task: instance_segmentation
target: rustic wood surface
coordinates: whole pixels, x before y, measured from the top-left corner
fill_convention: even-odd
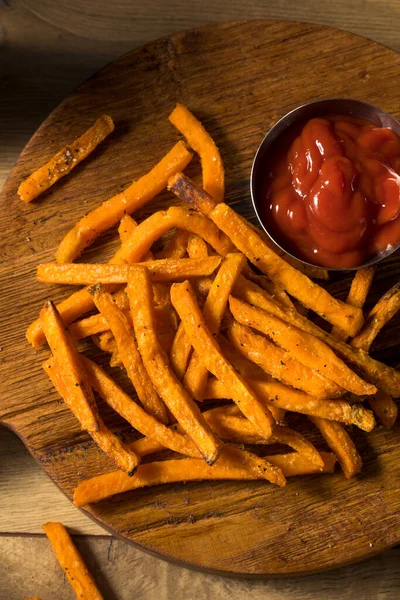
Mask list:
[[[109,59],[141,41],[142,26],[129,15],[126,19],[119,17],[115,11],[123,8],[123,3],[114,4],[115,8],[100,6],[101,20],[113,19],[108,38],[104,28],[98,29],[98,14],[91,13],[92,5],[86,12],[93,17],[94,26],[85,36],[100,39],[101,43],[75,37],[65,31],[70,30],[79,35],[71,25],[74,15],[63,3],[59,3],[65,13],[65,19],[57,21],[51,17],[49,26],[35,18],[18,3],[11,3],[11,7],[0,5],[1,42],[4,47],[3,53],[10,61],[0,63],[0,80],[7,83],[7,93],[1,95],[1,155],[0,178],[4,176],[26,139],[50,108],[81,79]],[[344,15],[344,2],[337,2],[334,9],[318,11],[314,2],[301,3],[291,14],[288,2],[280,2],[278,7],[256,7],[257,3],[251,3],[250,10],[259,12],[250,16],[292,17],[329,22],[360,31],[395,46],[398,41],[395,35],[397,29],[399,6],[397,2],[380,3],[376,2],[363,3],[355,2]],[[395,577],[396,550],[385,554],[393,578],[381,578],[383,558],[365,563],[365,571],[361,566],[342,570],[336,575],[358,582],[375,578],[380,584],[368,586],[369,597],[395,598],[396,583],[399,579]],[[168,32],[184,26],[213,20],[197,15],[195,6],[191,8],[180,7],[179,20],[172,23]],[[332,582],[335,578],[329,575],[319,578],[314,577],[303,581],[320,581],[326,592],[325,597],[354,597],[339,594]],[[30,526],[30,515],[22,511],[20,531],[33,531],[34,526]],[[239,6],[234,3],[223,12],[223,18],[241,15]],[[286,598],[291,584],[281,586],[273,582],[278,594],[270,597]],[[165,21],[153,36],[149,33],[156,19],[149,18],[148,40],[164,31]],[[127,35],[113,38],[113,33],[120,28],[122,32],[129,20],[131,27]],[[304,585],[301,590],[297,587],[299,596],[316,591],[318,587]],[[8,517],[11,523],[15,517],[14,502],[9,507]],[[243,591],[238,582],[237,587],[231,587],[238,595]],[[175,567],[167,567],[158,561],[153,564],[170,569],[172,574]],[[10,436],[7,432],[3,438],[7,449]],[[136,556],[143,556],[132,548],[128,551]],[[214,15],[216,5],[214,2],[209,14]],[[228,590],[228,583],[224,582],[220,587]],[[7,592],[7,598],[20,597]],[[60,51],[50,53],[56,46]],[[0,529],[7,531],[6,523]],[[30,542],[39,545],[39,539]],[[25,464],[32,464],[27,457]],[[363,13],[359,12],[361,6],[365,9]],[[199,575],[189,574],[193,579]],[[46,3],[36,3],[45,7]],[[19,43],[9,43],[17,39]],[[381,101],[382,106],[390,108]]]

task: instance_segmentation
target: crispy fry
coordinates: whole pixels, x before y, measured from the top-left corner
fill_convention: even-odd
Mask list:
[[[182,322],[181,322],[175,335],[174,341],[171,349],[170,360],[176,376],[180,380],[182,380],[184,376],[190,357],[192,351],[192,347]]]
[[[221,444],[214,436],[204,420],[197,406],[176,377],[168,360],[158,341],[155,329],[152,290],[148,270],[142,267],[134,267],[130,269],[127,289],[131,307],[132,317],[137,342],[145,367],[156,390],[175,417],[189,435],[207,462],[211,464],[218,458],[221,448]]]
[[[74,544],[65,527],[60,523],[47,522],[42,527],[51,544],[56,556],[58,562],[76,595],[77,599],[94,600],[103,600],[103,596],[98,589],[94,580],[87,568],[82,557]]]
[[[395,397],[400,397],[400,372],[372,358],[365,352],[334,338],[315,324],[302,316],[295,310],[288,307],[284,309],[271,299],[266,292],[253,283],[240,276],[237,281],[234,290],[234,295],[257,307],[261,308],[265,311],[302,330],[312,334],[326,343],[342,358],[354,366],[367,381],[373,384],[378,388]]]
[[[203,312],[205,322],[211,334],[215,337],[219,332],[222,319],[228,303],[228,299],[237,278],[240,274],[246,262],[245,257],[239,253],[234,253],[226,256],[214,280],[204,305]],[[202,400],[207,382],[208,376],[208,371],[201,357],[195,350],[192,355],[186,372],[184,378],[184,384],[191,394],[197,400]]]
[[[105,292],[100,285],[95,285],[91,290],[96,307],[106,320],[114,336],[119,357],[122,362],[129,377],[133,384],[138,397],[146,411],[162,423],[167,423],[168,419],[165,405],[160,398],[155,390],[144,366],[135,342],[132,329],[126,317],[119,307],[114,302],[111,295]]]
[[[175,231],[162,250],[155,255],[155,259],[160,259],[173,258],[177,259],[182,258],[186,255],[187,251],[187,246],[189,237],[189,233],[185,230],[180,229],[176,229]]]
[[[126,213],[130,214],[151,200],[166,187],[168,179],[175,173],[184,169],[191,160],[193,155],[186,149],[184,142],[178,142],[149,172],[134,182],[122,192],[109,199],[85,216],[68,232],[57,249],[56,256],[57,262],[62,263],[72,262],[104,231],[115,225],[122,217]]]
[[[346,303],[361,308],[364,306],[375,272],[376,268],[375,266],[369,266],[358,270],[353,278],[347,299],[346,298]],[[333,327],[331,333],[332,336],[344,342],[347,341],[348,337],[347,333],[337,327]]]
[[[129,479],[120,471],[111,472],[81,482],[74,491],[74,504],[79,507],[91,503],[98,502],[113,495],[148,485],[154,485],[179,481],[218,479],[259,479],[256,474],[238,465],[232,466],[219,461],[210,467],[202,461],[193,459],[181,459],[186,462],[180,466],[181,460],[172,460],[149,463],[140,466],[134,477]],[[268,462],[280,468],[285,477],[318,473],[333,473],[336,459],[333,453],[321,452],[321,456],[324,462],[324,467],[321,472],[320,467],[310,463],[308,458],[296,452],[288,454],[280,454],[268,456]]]
[[[333,381],[343,388],[357,395],[369,395],[376,392],[376,387],[365,382],[340,359],[335,354],[326,344],[316,337],[293,326],[276,317],[231,296],[229,304],[232,314],[239,323],[250,326],[260,331],[273,340],[278,346],[291,353],[291,356],[305,366],[314,370],[321,375]]]
[[[52,302],[47,302],[41,312],[41,318],[44,332],[50,348],[53,355],[62,372],[65,373],[65,384],[69,397],[68,405],[74,407],[74,414],[79,415],[79,420],[83,429],[90,431],[95,431],[99,429],[98,413],[92,389],[90,385],[80,356],[73,341],[68,333],[65,329],[59,314],[57,310]]]
[[[171,288],[171,300],[181,319],[195,351],[203,358],[206,368],[230,388],[234,401],[238,404],[242,412],[254,425],[259,433],[267,438],[272,434],[272,429],[275,421],[270,411],[261,405],[258,399],[246,382],[234,369],[224,356],[217,342],[207,327],[189,282],[185,282],[181,284],[174,284]]]
[[[302,364],[288,352],[278,347],[267,339],[255,333],[248,327],[234,321],[228,330],[229,340],[236,349],[248,359],[252,361],[273,377],[292,387],[299,389],[316,398],[336,398],[342,396],[342,390],[337,384],[325,378],[321,374]]]
[[[231,240],[238,249],[245,254],[250,261],[274,281],[282,285],[284,289],[308,308],[315,311],[323,318],[354,336],[360,329],[363,323],[362,309],[348,305],[333,297],[325,290],[316,284],[276,254],[246,222],[230,207],[223,203],[217,204],[203,191],[198,190],[188,178],[178,172],[168,181],[168,188],[176,194],[180,199],[193,204],[196,208],[211,218],[214,222]]]
[[[283,305],[293,307],[294,305],[290,299],[288,295],[284,290],[281,285],[272,282],[267,276],[263,275],[257,275],[249,270],[246,274],[247,278],[256,283],[263,289],[267,291],[272,298],[279,302]]]
[[[70,263],[61,265],[57,263],[45,263],[37,266],[37,280],[43,283],[53,283],[79,285],[93,285],[97,283],[110,284],[121,284],[127,282],[129,269],[135,265],[97,264],[78,264]],[[188,277],[207,276],[212,274],[222,261],[220,256],[211,256],[203,259],[165,259],[140,263],[147,268],[151,277],[152,281],[167,281],[183,279]]]
[[[190,146],[200,155],[202,170],[203,188],[218,202],[223,201],[224,195],[224,169],[220,153],[215,143],[203,126],[189,110],[183,104],[177,104],[169,117],[170,122],[184,135]]]
[[[396,404],[393,400],[391,396],[382,391],[378,391],[375,395],[369,397],[368,400],[369,405],[380,422],[389,430],[394,424],[397,418],[398,414],[398,408]]]
[[[62,149],[45,164],[33,173],[19,185],[18,192],[20,199],[28,203],[33,200],[49,188],[60,179],[66,175],[92,152],[114,129],[114,124],[112,118],[106,115],[102,115],[92,126],[70,144]]]
[[[99,314],[95,314],[90,317],[81,320],[71,324],[68,328],[68,330],[73,340],[77,341],[106,331],[110,329],[106,320],[103,316]]]
[[[132,234],[137,225],[136,221],[128,214],[124,214],[120,221],[118,228],[118,232],[122,243],[128,239]]]
[[[280,383],[252,380],[251,385],[261,402],[290,411],[340,422],[350,425],[355,425],[365,431],[371,431],[375,424],[373,413],[358,404],[353,406],[342,400],[319,399],[288,387]],[[207,385],[206,399],[230,399],[233,393],[230,387],[215,379],[210,378]]]
[[[346,478],[349,479],[361,471],[362,465],[362,460],[351,438],[342,425],[333,421],[316,417],[310,417],[311,420],[321,432],[331,450],[335,453]]]
[[[134,473],[140,461],[138,457],[132,450],[125,446],[117,436],[107,428],[99,415],[97,416],[98,426],[98,431],[88,430],[89,434],[102,451],[114,461],[118,467],[130,476]],[[81,415],[79,410],[71,399],[70,392],[65,383],[66,377],[54,359],[51,359],[42,364],[43,368],[58,392],[79,422],[81,422]]]
[[[351,345],[356,348],[361,349],[368,352],[372,343],[380,331],[397,312],[400,308],[400,283],[397,283],[389,290],[384,294],[370,312],[363,328],[355,338],[351,341]]]
[[[190,234],[189,237],[187,247],[188,256],[191,258],[202,258],[208,256],[208,251],[206,242],[202,238],[195,234]]]

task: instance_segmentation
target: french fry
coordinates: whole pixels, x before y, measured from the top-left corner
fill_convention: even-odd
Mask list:
[[[354,366],[364,379],[394,397],[400,397],[400,372],[370,357],[366,352],[357,349],[335,338],[301,315],[295,310],[288,307],[284,308],[272,300],[266,292],[253,283],[240,276],[235,284],[234,295],[259,308],[302,330],[312,334],[326,343],[344,360]]]
[[[70,144],[62,149],[45,164],[33,173],[19,185],[18,192],[21,199],[27,203],[33,200],[53,185],[60,179],[70,173],[72,169],[93,152],[96,147],[114,130],[114,124],[112,118],[106,115],[102,115],[92,126]]]
[[[137,342],[142,359],[151,380],[156,390],[172,413],[199,450],[209,465],[216,461],[221,450],[221,444],[211,432],[194,401],[180,383],[174,373],[166,355],[162,349],[157,338],[155,328],[151,281],[148,270],[143,267],[132,267],[129,272],[128,284],[127,288],[131,307],[132,317]]]
[[[74,406],[75,413],[79,415],[79,420],[83,429],[90,431],[97,431],[99,428],[99,420],[97,408],[93,392],[79,354],[74,343],[65,328],[57,310],[52,302],[47,302],[44,306],[41,312],[41,317],[44,333],[49,345],[50,349],[62,372],[65,373],[65,385],[68,392],[69,401],[68,406]]]
[[[398,311],[400,308],[400,283],[397,283],[381,297],[377,304],[373,307],[368,316],[365,324],[363,328],[351,342],[351,345],[356,348],[361,349],[368,353],[373,341],[381,330]]]
[[[346,304],[337,299],[333,298],[330,294],[288,263],[274,252],[261,238],[232,208],[223,203],[216,204],[204,191],[198,190],[190,180],[181,173],[177,173],[168,181],[168,188],[182,200],[191,203],[199,210],[205,214],[230,238],[232,242],[256,267],[269,276],[271,280],[282,285],[284,289],[308,308],[314,311],[329,322],[348,332],[353,336],[359,331],[363,323],[363,318],[361,309]]]
[[[172,236],[165,245],[164,249],[159,252],[155,255],[155,259],[159,260],[160,259],[173,258],[177,259],[182,258],[186,255],[187,251],[187,246],[188,242],[189,234],[186,230],[176,229]]]
[[[92,293],[96,307],[106,320],[114,336],[117,347],[118,354],[133,385],[140,401],[147,412],[163,423],[167,423],[168,419],[165,405],[160,398],[155,390],[144,366],[135,341],[133,335],[133,331],[126,317],[119,307],[114,302],[111,295],[105,292],[99,284],[90,289],[90,293]]]
[[[120,471],[116,471],[97,476],[81,482],[74,491],[74,504],[78,507],[91,503],[98,502],[111,496],[142,487],[180,481],[220,479],[234,479],[245,480],[262,478],[239,465],[231,466],[218,461],[210,467],[202,461],[193,459],[183,459],[179,460],[171,459],[171,460],[149,463],[140,465],[134,477],[129,479]],[[321,452],[321,456],[324,462],[324,467],[322,471],[307,458],[296,452],[288,454],[280,454],[268,456],[268,462],[280,468],[285,477],[318,473],[332,473],[334,469],[336,458],[331,452]],[[179,464],[182,460],[186,461],[183,465]]]
[[[370,266],[359,269],[356,273],[352,281],[346,303],[361,308],[363,307],[367,297],[376,270],[375,266]],[[341,341],[346,342],[348,338],[347,333],[337,327],[333,327],[331,333],[332,336]]]
[[[37,266],[37,280],[43,283],[51,283],[81,285],[93,285],[97,283],[110,284],[122,284],[127,282],[129,269],[135,267],[132,265],[67,263],[61,265],[57,263],[45,263]],[[166,259],[144,262],[140,264],[147,268],[151,277],[152,281],[169,281],[201,276],[202,277],[210,275],[215,271],[221,262],[221,256],[211,256],[203,259]]]
[[[189,282],[185,282],[181,284],[173,284],[171,288],[171,300],[183,323],[187,334],[195,351],[201,356],[207,369],[230,388],[234,401],[238,404],[242,412],[254,425],[257,431],[266,438],[271,435],[275,420],[269,410],[264,407],[243,378],[239,375],[223,355],[219,346],[207,326]]]
[[[151,200],[166,187],[168,179],[175,173],[184,169],[192,159],[192,155],[187,149],[183,142],[178,142],[149,172],[134,182],[122,192],[109,199],[82,218],[66,235],[58,247],[56,254],[56,260],[60,263],[66,263],[73,262],[101,233],[115,225],[122,217],[126,213],[130,214],[138,209]]]
[[[280,347],[290,353],[292,357],[303,365],[312,369],[324,377],[333,381],[346,390],[357,395],[369,395],[377,392],[376,387],[364,381],[353,371],[323,342],[311,334],[303,331],[270,314],[264,312],[240,300],[231,297],[229,303],[230,309],[235,319],[241,324],[253,327],[269,337]]]
[[[68,330],[73,340],[77,341],[106,331],[110,329],[106,320],[103,316],[99,314],[95,314],[90,317],[81,320],[71,324],[68,328]]]
[[[336,398],[341,396],[343,391],[337,384],[327,379],[317,372],[299,362],[288,352],[278,347],[267,339],[255,333],[248,327],[234,320],[228,331],[228,337],[233,346],[246,358],[252,361],[273,377],[292,387],[299,389],[316,398]]]
[[[218,202],[223,201],[224,195],[224,169],[220,153],[215,143],[203,126],[189,110],[183,104],[177,104],[175,108],[169,116],[170,121],[185,137],[192,149],[196,151],[200,157],[202,169],[203,188]]]
[[[273,299],[285,306],[293,307],[294,305],[290,299],[288,295],[280,285],[272,282],[267,276],[263,275],[257,275],[249,270],[246,274],[247,278],[256,283],[263,289],[267,291]]]
[[[195,234],[190,234],[189,237],[187,247],[188,256],[191,258],[202,258],[208,256],[208,251],[206,242],[202,238]]]
[[[214,337],[218,335],[222,319],[228,303],[228,299],[237,278],[240,274],[246,262],[245,257],[239,253],[234,253],[226,256],[213,282],[203,308],[203,314],[205,322],[210,332]],[[190,359],[184,378],[184,385],[196,400],[202,400],[207,382],[208,376],[208,371],[200,355],[195,350]]]
[[[96,585],[95,581],[86,566],[81,555],[74,544],[66,529],[61,523],[53,522],[47,522],[42,527],[51,544],[56,556],[58,562],[76,595],[77,599],[92,600],[103,600],[103,597]]]
[[[97,416],[98,426],[98,430],[88,430],[89,434],[102,451],[114,461],[118,467],[130,476],[134,473],[140,461],[137,455],[131,449],[127,448],[115,434],[107,428],[99,415]],[[66,374],[60,368],[55,360],[51,359],[42,365],[44,370],[63,399],[74,415],[81,424],[81,414],[79,410],[71,399],[70,391],[65,383],[66,379]]]
[[[370,407],[373,411],[379,421],[389,430],[394,424],[397,418],[398,414],[398,408],[396,404],[393,400],[391,396],[382,391],[378,391],[375,395],[369,397],[368,402]]]
[[[179,380],[183,379],[192,351],[191,343],[185,331],[183,324],[181,322],[175,335],[170,354],[170,361],[176,376]]]
[[[320,431],[330,448],[336,456],[345,475],[346,479],[350,479],[362,470],[362,460],[351,438],[343,426],[339,423],[329,420],[316,417],[309,417]]]
[[[124,214],[120,221],[118,228],[118,232],[122,243],[129,239],[137,225],[136,221],[128,214]]]
[[[251,380],[251,385],[260,400],[268,406],[272,405],[292,412],[329,419],[349,425],[355,425],[365,431],[371,431],[375,425],[374,414],[359,404],[351,406],[348,402],[341,400],[319,399],[288,387],[281,383]],[[210,378],[207,384],[206,399],[231,399],[233,393],[229,386],[218,380]]]

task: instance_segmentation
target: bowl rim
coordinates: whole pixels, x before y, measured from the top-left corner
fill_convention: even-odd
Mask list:
[[[400,242],[395,246],[377,255],[368,261],[354,267],[338,268],[321,266],[303,259],[284,248],[273,236],[265,225],[259,213],[256,198],[255,183],[258,164],[265,150],[265,146],[272,144],[279,138],[279,136],[295,123],[295,120],[291,120],[295,114],[302,110],[316,106],[321,106],[329,102],[346,102],[367,108],[385,117],[390,121],[397,125],[398,129],[397,133],[400,135],[400,121],[382,109],[370,103],[361,100],[343,97],[329,97],[304,103],[292,109],[276,121],[269,129],[264,136],[259,145],[253,159],[250,176],[250,192],[253,208],[259,223],[264,231],[272,242],[276,246],[287,255],[305,265],[323,270],[328,270],[334,272],[347,272],[356,271],[362,268],[372,266],[380,262],[397,251],[400,247]],[[273,133],[281,127],[287,119],[288,125],[281,130],[274,139]]]

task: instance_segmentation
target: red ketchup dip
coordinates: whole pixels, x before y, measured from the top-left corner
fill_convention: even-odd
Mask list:
[[[335,115],[322,118],[314,118],[289,133],[271,153],[272,157],[262,169],[260,216],[278,243],[292,254],[313,264],[328,268],[354,268],[398,245],[400,240],[400,137],[389,128],[383,128],[366,121],[349,117]]]

